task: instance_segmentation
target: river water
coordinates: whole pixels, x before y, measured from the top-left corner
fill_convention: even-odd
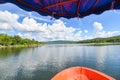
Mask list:
[[[116,45],[98,46],[83,46],[79,44],[51,44],[49,45],[45,45],[33,48],[12,48],[0,49],[0,80],[50,80],[55,74],[64,69],[67,68],[75,66],[82,66],[91,68],[105,73],[115,78],[117,79],[115,80],[120,80],[120,45]]]

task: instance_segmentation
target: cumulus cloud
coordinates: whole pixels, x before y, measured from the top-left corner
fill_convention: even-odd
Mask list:
[[[44,31],[43,27],[41,26],[44,26],[40,23],[37,23],[34,19],[26,17],[25,17],[22,22],[23,23],[18,23],[17,21],[16,26],[15,28],[19,30],[19,31],[28,32],[37,32]]]
[[[28,33],[24,34],[19,33],[18,35],[20,35],[22,37],[30,38],[30,37],[35,39],[38,40],[46,41],[51,40],[80,40],[82,31],[79,30],[78,32],[77,29],[76,29],[72,27],[67,27],[64,22],[60,20],[56,20],[52,25],[45,23],[41,24],[43,23],[38,23],[33,19],[29,18],[25,18],[21,24],[19,23],[20,26],[17,28],[22,31],[26,32]],[[76,33],[73,32],[77,31]],[[32,33],[35,35],[30,34]],[[33,24],[30,24],[31,23]]]
[[[84,30],[85,33],[88,33],[88,30]]]
[[[11,12],[6,11],[2,12],[1,10],[0,12],[0,30],[5,31],[11,31],[12,29],[12,25],[13,27],[15,22],[16,23],[19,17],[18,15],[10,13]]]
[[[20,33],[16,34],[23,38],[27,38],[33,40],[31,39],[35,39],[35,36],[32,35],[32,33],[25,33],[23,34],[19,32]]]
[[[93,23],[94,29],[94,35],[95,39],[97,37],[110,37],[115,35],[116,34],[120,33],[119,31],[104,31],[103,28],[104,28],[102,24],[103,23],[95,22]]]
[[[94,25],[95,34],[96,33],[97,33],[103,30],[103,28],[102,24],[98,22],[94,22],[93,26]]]
[[[34,38],[37,40],[47,41],[50,40],[80,40],[81,39],[81,35],[82,31],[79,30],[78,32],[77,29],[76,29],[72,27],[67,27],[64,22],[60,20],[56,20],[52,25],[50,25],[46,23],[42,24],[38,23],[36,23],[32,26],[37,26],[36,27],[36,30],[35,29],[35,27],[33,27],[34,29],[34,31],[36,31],[38,32],[35,32],[34,33]],[[28,33],[27,32],[27,36],[29,34],[29,36],[31,35],[31,37],[33,37],[33,34],[32,36],[31,33]],[[24,37],[26,36],[24,35],[20,35]],[[24,30],[28,31],[29,29],[28,30],[24,29]],[[76,33],[73,32],[77,31]]]
[[[0,23],[0,30],[5,31],[11,31],[12,29],[12,28],[8,26],[11,26],[7,23]]]
[[[109,37],[114,35],[115,34],[119,33],[119,31],[104,31],[103,28],[104,28],[102,24],[98,22],[94,22],[93,27],[94,25],[94,37],[93,35],[89,35],[91,37],[88,37],[88,35],[80,36],[84,33],[82,32],[87,33],[88,33],[88,29],[87,31],[86,29],[82,31],[83,30],[70,26],[66,26],[64,22],[60,20],[56,20],[51,24],[39,22],[37,22],[34,18],[24,17],[22,20],[18,14],[16,14],[6,11],[0,11],[0,32],[5,31],[12,31],[19,35],[20,36],[24,38],[34,39],[33,38],[36,40],[43,41],[63,40],[81,40],[85,39],[92,38],[91,36],[93,36],[93,38],[100,37]]]
[[[38,23],[35,19],[26,17],[24,18],[23,19],[21,22],[18,21],[20,17],[19,15],[11,13],[12,12],[5,11],[1,12],[3,11],[0,11],[0,30],[4,30],[6,31],[10,30],[12,31],[16,30],[19,31],[18,34],[19,35],[24,38],[28,38],[32,39],[33,38],[37,40],[41,40],[45,41],[50,40],[80,40],[81,38],[82,31],[75,28],[74,27],[66,26],[64,22],[60,20],[55,20],[52,25],[45,23]]]

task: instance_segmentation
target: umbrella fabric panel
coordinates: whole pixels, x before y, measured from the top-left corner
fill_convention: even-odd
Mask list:
[[[110,10],[112,8],[116,9],[120,9],[120,0],[0,0],[0,3],[5,3],[9,2],[15,4],[21,8],[28,11],[35,11],[42,15],[47,16],[47,15],[54,16],[56,18],[64,17],[67,18],[79,17],[83,17],[87,16],[91,14],[99,14],[103,12],[103,11]]]

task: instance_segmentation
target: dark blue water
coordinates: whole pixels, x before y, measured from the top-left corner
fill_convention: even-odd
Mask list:
[[[57,44],[59,45],[53,44],[55,45],[44,45],[39,47],[33,48],[18,48],[0,49],[0,80],[50,80],[55,74],[64,69],[67,68],[75,66],[83,66],[95,69],[105,73],[117,79],[118,80],[120,80],[120,45],[116,45],[100,46],[85,46],[73,44]]]

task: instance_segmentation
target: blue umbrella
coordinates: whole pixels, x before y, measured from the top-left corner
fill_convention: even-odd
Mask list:
[[[5,3],[11,3],[15,4],[21,8],[28,11],[35,11],[39,13],[40,15],[47,16],[47,15],[54,16],[56,18],[64,17],[65,18],[70,18],[79,17],[81,18],[87,16],[91,14],[100,14],[105,11],[107,10],[114,9],[120,9],[120,0],[0,0],[0,4]]]

